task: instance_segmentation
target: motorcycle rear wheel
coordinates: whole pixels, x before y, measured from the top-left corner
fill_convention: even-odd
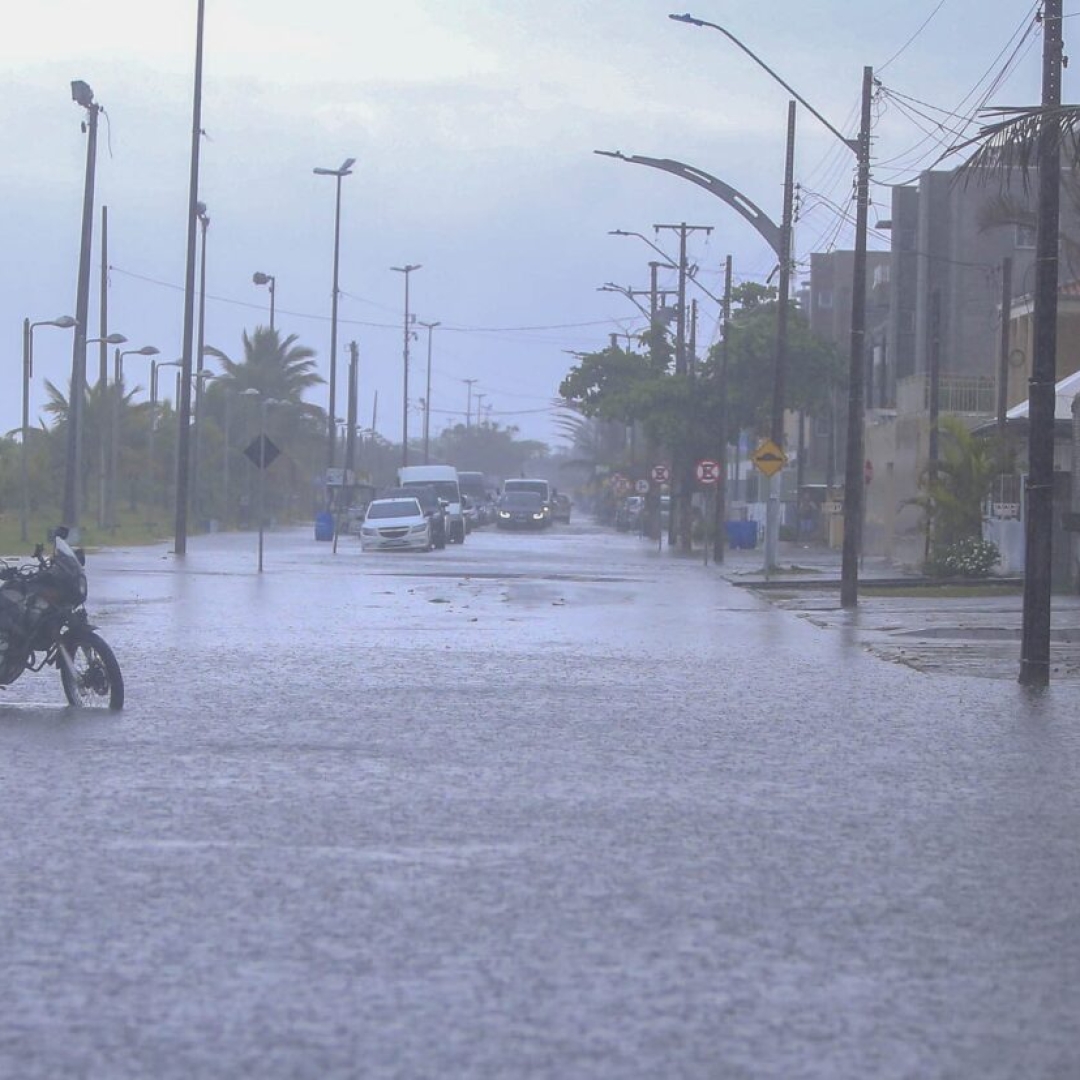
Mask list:
[[[85,632],[76,640],[70,653],[72,664],[71,669],[62,657],[59,662],[60,674],[67,701],[73,706],[87,708],[107,708],[115,711],[124,708],[124,684],[119,664],[110,646],[97,633]]]

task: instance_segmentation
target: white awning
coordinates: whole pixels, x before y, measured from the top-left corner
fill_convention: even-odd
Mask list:
[[[1060,380],[1055,387],[1055,411],[1054,415],[1056,421],[1071,421],[1073,400],[1080,391],[1080,370]],[[1027,419],[1029,414],[1029,404],[1027,399],[1006,412],[1006,420]]]

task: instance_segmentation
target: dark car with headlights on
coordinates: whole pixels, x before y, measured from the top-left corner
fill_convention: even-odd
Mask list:
[[[542,496],[537,492],[516,491],[503,494],[497,503],[496,524],[499,529],[544,529],[548,522],[548,512]]]

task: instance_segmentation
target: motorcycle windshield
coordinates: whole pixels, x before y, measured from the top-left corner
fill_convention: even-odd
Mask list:
[[[54,543],[53,567],[70,580],[72,586],[80,599],[85,599],[87,590],[85,573],[74,551],[62,537],[56,537]]]

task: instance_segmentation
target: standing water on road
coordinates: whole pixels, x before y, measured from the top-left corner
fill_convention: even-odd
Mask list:
[[[0,1076],[490,1076],[1061,1077],[1080,1074],[1080,937],[1080,749],[1073,687],[1033,697],[1002,681],[922,673],[880,660],[859,646],[858,619],[823,629],[729,584],[712,568],[657,552],[634,537],[579,524],[535,534],[479,532],[444,552],[362,554],[353,538],[333,552],[300,531],[268,534],[264,574],[258,575],[251,536],[197,537],[182,560],[158,548],[95,555],[96,614],[124,663],[128,701],[123,714],[86,718],[30,682],[0,696],[1,802],[8,840],[0,857],[5,943],[0,994]]]

